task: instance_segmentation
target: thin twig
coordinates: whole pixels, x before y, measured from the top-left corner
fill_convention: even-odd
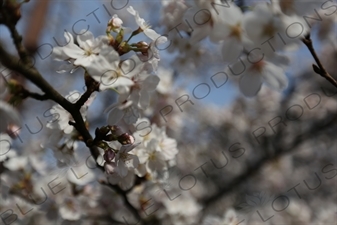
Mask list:
[[[30,92],[26,90],[25,95],[28,97],[41,101],[49,100],[49,97],[45,94],[42,95],[37,93],[31,92]]]
[[[3,23],[7,26],[9,30],[14,44],[17,50],[21,60],[22,60],[23,64],[29,64],[31,65],[32,63],[28,53],[22,44],[22,37],[17,31],[15,26],[10,19],[10,16],[7,11],[6,13],[4,8],[3,10],[2,8],[1,12]],[[20,62],[18,61],[17,61],[18,63]]]
[[[305,36],[302,40],[302,41],[307,47],[314,59],[317,65],[313,64],[313,68],[314,72],[320,75],[330,82],[333,85],[337,88],[337,82],[326,70],[322,64],[313,46],[312,40],[309,32],[309,34]]]
[[[19,96],[20,98],[25,99],[29,97],[37,100],[42,101],[49,100],[49,99],[48,95],[44,94],[34,93],[36,92],[31,92],[23,87],[21,84],[15,84],[15,88],[13,90],[12,94],[16,96]]]

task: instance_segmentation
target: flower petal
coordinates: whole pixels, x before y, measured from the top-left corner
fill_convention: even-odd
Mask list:
[[[119,160],[117,163],[118,168],[118,172],[121,177],[125,177],[128,173],[128,169],[126,165],[123,160]]]
[[[266,83],[271,87],[275,89],[280,91],[287,87],[288,83],[288,80],[284,73],[284,71],[279,67],[271,63],[268,63],[265,67],[265,71],[263,74],[263,78]]]
[[[112,109],[110,113],[109,114],[108,119],[107,121],[109,125],[114,125],[116,124],[124,117],[125,113],[123,110],[119,110],[116,106],[116,108]]]
[[[243,50],[243,45],[235,38],[227,38],[227,39],[223,41],[222,48],[222,56],[225,62],[231,63],[236,61],[239,57]]]
[[[239,87],[241,91],[244,95],[248,97],[252,97],[256,95],[259,91],[261,87],[262,83],[261,76],[259,75],[261,74],[249,72],[251,73],[245,73],[241,78],[239,83]]]
[[[91,49],[94,43],[94,38],[93,34],[89,31],[80,30],[80,35],[77,36],[77,41],[79,45],[82,49],[89,50]]]

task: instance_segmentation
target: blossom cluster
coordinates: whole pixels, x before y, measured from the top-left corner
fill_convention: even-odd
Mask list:
[[[167,34],[161,35],[151,28],[133,7],[129,6],[126,10],[138,29],[124,27],[125,17],[110,16],[104,35],[96,37],[88,30],[82,30],[76,37],[68,32],[63,33],[67,44],[53,48],[53,58],[63,64],[56,71],[64,76],[83,75],[87,90],[69,92],[64,98],[77,109],[86,129],[93,137],[87,140],[79,130],[73,114],[60,105],[54,105],[42,114],[48,121],[45,130],[42,121],[36,117],[42,129],[34,133],[30,127],[32,119],[18,130],[30,131],[29,138],[19,137],[15,131],[22,121],[11,100],[5,103],[2,75],[0,81],[0,156],[0,214],[4,223],[71,224],[75,223],[88,224],[136,224],[141,221],[146,224],[253,224],[282,222],[286,224],[326,224],[334,222],[336,193],[329,187],[334,185],[336,170],[332,160],[336,154],[334,138],[336,117],[335,88],[331,92],[315,76],[303,75],[301,82],[285,96],[281,93],[270,89],[262,83],[280,91],[286,88],[288,81],[284,71],[289,64],[286,51],[298,48],[302,39],[314,25],[315,17],[321,15],[326,21],[337,6],[331,7],[332,1],[286,1],[280,0],[262,1],[244,1],[253,7],[241,8],[232,1],[216,0],[162,0],[162,21]],[[188,95],[190,79],[176,79],[188,74],[212,70],[212,65],[219,62],[227,67],[219,75],[227,74],[238,80],[240,89],[244,95],[257,97],[249,100],[241,95],[234,103],[225,106],[201,105],[196,95]],[[283,210],[274,210],[274,206],[280,207],[273,197],[266,205],[262,189],[278,195],[292,190],[292,195],[284,195],[289,202]],[[159,46],[165,43],[171,56],[178,50],[171,70],[161,66]],[[328,45],[328,57],[334,66],[336,51]],[[336,35],[327,35],[336,48]],[[217,205],[206,201],[216,195]],[[131,42],[142,35],[147,40]],[[253,164],[261,159],[269,159],[261,164]],[[316,179],[319,189],[315,189],[312,179]],[[26,111],[24,104],[22,117],[27,119]],[[110,99],[115,99],[115,103],[109,106]],[[258,194],[245,193],[258,190]],[[217,86],[212,76],[211,81]]]
[[[111,90],[113,94],[118,95],[117,103],[107,107],[104,112],[108,114],[107,125],[95,129],[95,135],[91,145],[98,149],[101,154],[94,161],[105,170],[105,176],[99,171],[90,169],[86,163],[81,145],[83,138],[74,125],[75,121],[71,113],[60,105],[54,105],[49,111],[51,118],[46,125],[49,131],[45,140],[35,144],[33,148],[36,149],[34,155],[24,152],[18,153],[12,147],[12,139],[5,133],[1,134],[1,162],[9,171],[24,171],[24,176],[22,182],[26,183],[15,190],[10,177],[5,176],[1,179],[5,182],[3,195],[16,191],[26,190],[28,194],[39,195],[37,190],[31,190],[33,182],[49,182],[34,176],[35,172],[39,174],[55,174],[63,180],[67,186],[77,185],[83,189],[83,195],[92,195],[92,200],[89,207],[96,207],[98,196],[101,190],[95,190],[97,181],[119,186],[122,190],[128,190],[134,186],[137,176],[154,184],[164,183],[168,177],[168,169],[175,165],[175,158],[178,152],[176,140],[167,136],[165,127],[159,127],[146,118],[152,110],[145,112],[149,108],[151,95],[155,92],[160,80],[156,74],[160,58],[157,46],[166,42],[167,38],[158,34],[138,14],[131,5],[127,10],[134,18],[138,28],[134,31],[130,28],[123,26],[123,21],[115,14],[108,22],[105,35],[96,37],[88,30],[83,30],[75,39],[69,31],[64,33],[67,44],[63,46],[56,46],[53,50],[54,60],[67,62],[58,68],[57,73],[63,73],[84,70],[84,78],[88,87],[95,82],[99,84],[97,91],[101,92]],[[54,207],[59,209],[60,216],[66,220],[79,220],[85,207],[74,193],[67,191],[53,200]],[[7,132],[9,125],[20,125],[20,117],[14,108],[5,102],[0,102],[1,116],[6,123],[1,123],[1,132]],[[90,118],[88,118],[88,111],[97,96],[94,91],[80,106],[79,111],[86,126],[90,130]],[[85,94],[74,90],[64,97],[68,102],[75,104],[82,99]],[[143,34],[150,39],[149,43],[142,41],[132,44],[132,38],[139,34]],[[53,158],[47,165],[44,159],[49,154],[53,154]],[[158,93],[168,88],[161,84]],[[151,130],[145,134],[143,130]],[[65,202],[61,200],[64,196]]]
[[[68,61],[67,65],[62,65],[58,72],[64,72],[80,68],[85,69],[85,76],[89,76],[99,83],[99,91],[114,90],[118,95],[118,101],[104,110],[108,114],[107,125],[96,130],[94,143],[101,151],[101,155],[96,160],[98,164],[104,167],[109,184],[119,184],[122,189],[126,190],[132,187],[135,181],[135,176],[144,177],[151,180],[164,180],[167,175],[168,168],[174,164],[175,155],[178,153],[176,141],[166,135],[165,127],[160,128],[154,124],[150,125],[152,131],[145,135],[139,134],[137,130],[133,134],[123,130],[134,129],[138,125],[143,123],[150,124],[149,120],[144,117],[144,111],[149,107],[151,94],[155,91],[160,79],[156,74],[159,58],[158,45],[166,42],[167,38],[158,34],[140,17],[138,12],[130,6],[127,10],[134,18],[139,28],[133,31],[129,28],[123,26],[123,21],[115,14],[108,23],[105,36],[94,37],[92,33],[84,30],[77,37],[75,45],[73,36],[69,32],[64,33],[68,45],[53,48],[55,60]],[[61,130],[62,135],[57,135],[57,143],[62,136],[62,147],[69,146],[63,152],[73,152],[76,147],[73,140],[76,135],[76,129],[68,123],[72,118],[71,114],[57,104],[51,111],[54,116],[53,120],[48,123],[47,128]],[[131,38],[143,32],[151,41],[149,44],[144,41],[130,44]],[[94,98],[93,95],[81,108],[82,116],[86,122],[86,113]],[[74,104],[81,95],[74,91],[65,97]],[[131,52],[134,52],[128,57],[123,56]],[[127,40],[123,39],[129,34]]]
[[[280,91],[287,87],[288,81],[285,72],[289,64],[289,60],[285,53],[298,47],[302,40],[310,31],[313,22],[328,20],[334,20],[333,1],[274,1],[268,2],[260,1],[256,2],[246,10],[239,8],[233,1],[209,0],[186,1],[178,0],[169,2],[162,0],[163,11],[162,24],[167,27],[168,36],[171,42],[169,51],[181,51],[181,56],[176,58],[175,65],[182,68],[191,67],[190,63],[197,67],[205,62],[210,57],[200,50],[200,42],[208,37],[211,42],[217,45],[217,49],[221,49],[222,60],[226,65],[225,72],[233,76],[240,75],[239,87],[244,96],[255,96],[261,88],[262,83],[266,83],[271,88]]]

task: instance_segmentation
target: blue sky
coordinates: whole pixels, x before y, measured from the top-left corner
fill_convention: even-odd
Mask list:
[[[110,17],[109,13],[114,15],[110,1],[73,1],[69,2],[65,1],[51,1],[50,10],[50,14],[46,20],[46,26],[43,32],[43,35],[40,40],[40,44],[49,43],[54,46],[56,45],[53,37],[60,42],[64,41],[63,34],[65,29],[71,32],[74,24],[76,25],[74,30],[78,31],[89,26],[94,35],[104,35],[106,24]],[[214,73],[214,70],[205,75],[208,79],[201,80],[185,76],[180,77],[180,81],[184,82],[184,79],[188,79],[187,90],[192,94],[195,87],[203,82],[207,82],[211,88],[210,94],[202,100],[204,104],[208,102],[221,105],[228,105],[239,94],[238,87],[232,84],[229,80],[225,85],[220,88],[215,88],[209,79]],[[140,11],[140,15],[153,24],[155,29],[161,31],[155,28],[160,17],[160,9],[152,2],[144,5],[144,1],[130,1],[128,5],[132,5],[135,9]],[[287,71],[287,74],[290,78],[296,70],[303,69],[303,60],[307,63],[312,59],[306,48],[302,46],[299,51],[293,54],[294,59]],[[128,14],[125,9],[117,11],[118,15],[124,18],[130,17],[129,23],[124,25],[132,24],[136,26],[132,17]],[[23,18],[27,15],[36,2],[34,1],[23,6]],[[9,38],[7,29],[2,26],[0,30],[0,35],[2,40]],[[114,1],[114,8],[121,8],[127,1]],[[46,55],[51,50],[46,46],[40,49],[41,54]],[[19,31],[24,31],[23,27],[26,21],[22,20],[18,24]],[[163,61],[172,56],[163,51]],[[314,39],[315,46],[318,50],[321,47],[320,42]],[[61,18],[65,15],[70,15],[68,19]],[[160,63],[164,66],[164,61]],[[204,91],[201,88],[197,90]]]

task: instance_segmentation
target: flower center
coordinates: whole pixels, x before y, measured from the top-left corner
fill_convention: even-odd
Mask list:
[[[128,153],[120,153],[120,159],[124,161],[124,162],[128,160]]]
[[[241,24],[239,23],[235,25],[230,27],[231,31],[230,35],[228,36],[233,37],[234,37],[238,39],[239,41],[241,38],[241,31],[242,33]]]
[[[270,37],[274,36],[274,35],[276,31],[276,30],[272,21],[269,22],[269,23],[265,25],[263,30],[262,33],[265,36]]]
[[[93,54],[92,50],[90,48],[89,50],[85,50],[85,51],[84,55],[87,56],[89,56]]]
[[[294,0],[284,0],[279,2],[281,10],[284,12],[286,12],[293,11],[294,9]]]
[[[153,152],[149,154],[149,160],[152,161],[156,159],[156,155],[155,152]]]
[[[250,69],[256,71],[260,73],[262,72],[264,65],[265,67],[265,62],[262,60],[259,61],[253,64],[252,65]]]

